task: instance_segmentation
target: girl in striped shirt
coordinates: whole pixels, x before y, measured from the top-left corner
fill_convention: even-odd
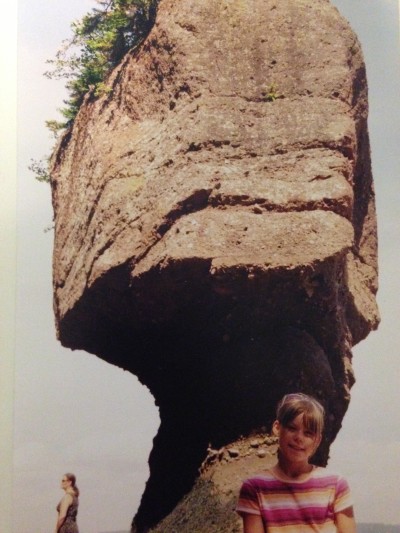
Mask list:
[[[324,421],[324,409],[315,399],[300,393],[286,395],[278,405],[277,418],[273,425],[273,432],[279,439],[278,462],[274,467],[254,477],[247,479],[242,486],[236,510],[243,517],[243,533],[355,533],[356,529],[349,486],[344,478],[321,467],[314,466],[309,461],[316,451],[321,441]]]

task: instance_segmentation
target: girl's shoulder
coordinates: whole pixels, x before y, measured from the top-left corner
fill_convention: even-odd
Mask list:
[[[278,490],[281,491],[286,487],[291,487],[291,490],[298,490],[294,488],[311,488],[321,490],[333,490],[335,494],[347,493],[349,489],[346,479],[340,474],[330,469],[316,466],[307,478],[299,480],[281,477],[277,475],[272,469],[263,471],[244,480],[241,489],[241,494],[246,495],[264,493]]]
[[[331,469],[332,468],[326,467],[316,466],[313,468],[312,475],[313,477],[324,478],[341,478],[343,477],[341,473]]]
[[[251,479],[257,479],[261,478],[262,479],[266,478],[268,479],[274,477],[274,476],[272,468],[266,468],[266,469],[259,472],[248,478]]]
[[[314,468],[311,479],[320,484],[324,486],[334,486],[336,490],[344,490],[348,489],[348,484],[347,480],[341,473],[331,469],[318,466]]]
[[[255,474],[250,477],[249,477],[243,481],[243,485],[247,485],[254,486],[264,485],[271,482],[275,480],[275,477],[270,469],[267,469],[257,474]]]

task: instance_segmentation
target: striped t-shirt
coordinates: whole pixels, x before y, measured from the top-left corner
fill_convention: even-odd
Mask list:
[[[308,533],[312,532],[325,533],[336,533],[334,518],[335,514],[352,506],[351,494],[346,479],[321,467],[315,467],[307,479],[302,481],[297,481],[275,475],[271,470],[246,480],[242,485],[236,510],[241,515],[248,513],[261,516],[265,529],[267,533]]]

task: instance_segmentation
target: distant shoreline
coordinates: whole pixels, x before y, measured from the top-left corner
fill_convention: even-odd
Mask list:
[[[391,525],[380,523],[357,523],[357,532],[360,533],[400,533],[400,525]],[[131,533],[126,530],[120,530],[118,531],[98,532],[101,533]],[[203,532],[206,533],[208,532]]]

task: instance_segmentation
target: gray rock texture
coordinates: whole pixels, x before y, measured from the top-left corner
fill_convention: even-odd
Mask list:
[[[326,0],[160,0],[155,26],[140,48],[129,53],[107,81],[112,91],[98,99],[89,93],[71,129],[64,134],[53,156],[51,172],[55,225],[54,266],[54,304],[58,336],[63,346],[86,350],[137,375],[154,395],[162,421],[150,458],[151,475],[133,524],[142,533],[162,519],[191,488],[210,444],[217,449],[272,423],[275,404],[285,392],[301,390],[317,396],[327,408],[327,432],[317,461],[326,464],[330,445],[341,426],[353,380],[350,349],[378,326],[376,226],[367,124],[367,88],[363,58],[357,38],[335,8]]]

